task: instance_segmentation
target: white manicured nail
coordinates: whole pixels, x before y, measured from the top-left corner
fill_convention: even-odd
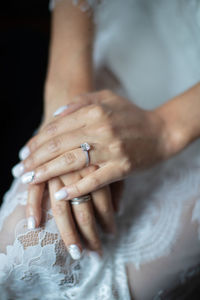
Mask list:
[[[19,163],[13,167],[11,171],[13,176],[17,178],[21,176],[24,172],[24,167],[23,163]]]
[[[25,160],[30,154],[30,150],[28,146],[24,146],[19,152],[19,156],[20,160]]]
[[[33,216],[30,216],[27,221],[27,226],[29,230],[35,229],[36,228],[36,224],[35,219]]]
[[[55,117],[59,115],[68,108],[68,105],[64,105],[66,106],[62,106],[55,111],[53,115]]]
[[[60,189],[62,190],[57,191],[54,195],[56,201],[59,201],[65,199],[68,195],[67,191],[64,189]]]
[[[27,184],[33,181],[35,175],[34,171],[30,171],[32,172],[28,172],[23,175],[21,179],[22,181],[22,183]]]
[[[68,249],[70,256],[71,254],[72,259],[77,260],[81,258],[81,252],[78,246],[74,244],[73,244],[69,246],[68,245]]]

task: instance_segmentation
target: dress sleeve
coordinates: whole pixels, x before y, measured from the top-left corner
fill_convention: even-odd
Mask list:
[[[70,1],[74,4],[72,5],[78,6],[81,10],[81,11],[85,12],[91,9],[95,9],[96,6],[102,2],[102,0],[72,0]],[[61,1],[67,1],[65,0],[50,0],[49,5],[49,9],[52,10],[54,9],[56,4]]]

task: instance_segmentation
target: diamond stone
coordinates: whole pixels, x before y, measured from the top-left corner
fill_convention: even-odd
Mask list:
[[[82,151],[89,151],[91,147],[90,146],[88,143],[84,143],[80,145],[82,146],[80,147],[84,150]]]

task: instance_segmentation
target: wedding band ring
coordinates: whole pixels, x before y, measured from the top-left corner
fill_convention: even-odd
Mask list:
[[[90,160],[89,153],[89,149],[90,151],[91,147],[88,143],[84,142],[86,143],[81,144],[81,148],[84,152],[86,156],[86,166],[89,166]]]
[[[73,205],[78,205],[82,203],[84,203],[90,200],[91,200],[91,195],[87,194],[89,195],[85,195],[80,197],[76,197],[70,200],[70,203]]]

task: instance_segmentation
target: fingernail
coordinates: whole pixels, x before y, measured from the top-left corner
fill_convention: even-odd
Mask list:
[[[23,163],[19,163],[13,167],[11,171],[13,176],[17,178],[21,176],[24,172],[24,167]]]
[[[68,249],[70,256],[71,254],[72,259],[77,260],[81,258],[81,252],[78,246],[74,244],[73,244],[69,246],[68,245]]]
[[[21,178],[22,182],[22,183],[27,184],[27,183],[31,183],[33,181],[35,174],[35,172],[33,171],[25,173]]]
[[[67,191],[65,190],[67,189],[62,189],[58,191],[57,191],[54,195],[56,201],[59,201],[65,199],[68,195]]]
[[[55,117],[59,115],[69,107],[68,105],[64,105],[66,106],[62,106],[55,111],[53,115]]]
[[[33,216],[30,216],[27,220],[27,226],[29,230],[34,229],[36,228],[36,224],[35,219]]]
[[[28,146],[24,146],[19,152],[19,156],[20,160],[25,160],[30,154],[30,150]]]

